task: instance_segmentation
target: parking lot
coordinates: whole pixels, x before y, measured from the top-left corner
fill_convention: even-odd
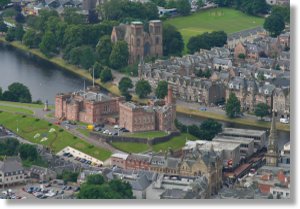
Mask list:
[[[42,184],[36,183],[29,183],[26,185],[11,186],[11,187],[3,189],[2,187],[0,190],[0,199],[62,199],[73,198],[74,194],[74,193],[79,191],[80,187],[76,185],[64,185],[62,181],[60,180],[53,180],[53,181],[46,183]]]

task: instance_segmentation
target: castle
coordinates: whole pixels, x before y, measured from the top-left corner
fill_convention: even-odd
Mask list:
[[[149,29],[148,27],[149,32],[144,31],[144,26],[142,22],[138,21],[131,22],[131,24],[120,24],[119,26],[115,26],[112,31],[111,37],[111,41],[114,43],[118,41],[123,40],[127,42],[130,57],[129,58],[129,64],[135,63],[146,57],[158,57],[163,55],[163,48],[162,41],[163,35],[162,30],[163,30],[162,26],[162,22],[159,20],[150,20],[149,23]]]
[[[173,93],[170,85],[168,88],[168,94],[164,100],[155,100],[150,102],[148,106],[143,106],[137,105],[131,102],[121,103],[120,106],[120,114],[119,123],[120,127],[124,127],[132,132],[143,131],[150,131],[157,130],[168,131],[172,131],[176,130],[174,123],[176,116],[176,110],[175,101],[173,97]]]
[[[72,93],[63,94],[61,93],[56,95],[55,102],[55,117],[61,120],[71,120],[78,121],[86,123],[94,123],[110,121],[112,122],[116,122],[115,117],[119,112],[119,104],[125,99],[122,97],[118,97],[112,98],[102,93],[99,93],[99,89],[95,87],[93,88],[89,87],[85,90]]]

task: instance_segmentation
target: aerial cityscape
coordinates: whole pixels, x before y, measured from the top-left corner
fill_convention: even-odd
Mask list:
[[[147,199],[151,200],[168,199],[289,199],[293,196],[291,187],[290,118],[291,101],[290,86],[290,50],[293,46],[290,40],[290,0],[0,0],[0,199],[54,199]]]

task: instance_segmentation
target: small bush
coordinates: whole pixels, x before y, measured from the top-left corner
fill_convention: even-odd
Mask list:
[[[34,120],[37,122],[41,120],[38,118]]]
[[[52,126],[53,124],[52,123],[48,123],[48,126]]]
[[[88,148],[92,149],[93,147],[94,149],[94,145],[88,145]]]
[[[63,129],[59,129],[59,132],[63,132],[65,130]]]
[[[73,139],[77,139],[77,137],[75,136],[73,136]]]
[[[22,118],[26,118],[27,116],[26,115],[22,115]]]

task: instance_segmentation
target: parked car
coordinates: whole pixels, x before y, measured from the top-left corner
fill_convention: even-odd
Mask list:
[[[201,106],[200,111],[207,111],[207,108],[206,107],[202,107]]]
[[[114,129],[119,129],[119,125],[114,125]]]
[[[129,132],[129,130],[125,129],[124,128],[123,132]]]
[[[287,118],[280,118],[280,122],[284,124],[289,124],[289,119]]]

